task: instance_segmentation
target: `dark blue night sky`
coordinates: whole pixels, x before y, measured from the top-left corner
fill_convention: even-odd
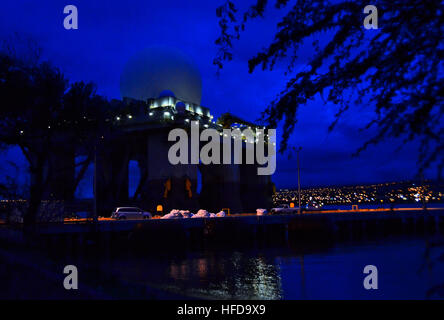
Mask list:
[[[254,54],[272,40],[278,19],[284,13],[270,8],[267,17],[250,23],[240,41],[235,43],[233,61],[225,65],[219,78],[212,63],[217,49],[214,43],[219,31],[215,11],[221,1],[179,0],[149,1],[19,1],[3,2],[0,13],[0,39],[9,36],[14,32],[31,36],[39,42],[43,50],[44,57],[60,67],[72,81],[81,80],[94,81],[98,86],[99,93],[111,98],[120,98],[119,89],[120,74],[126,61],[136,52],[148,46],[161,45],[175,47],[194,58],[202,73],[203,91],[202,105],[210,108],[215,117],[227,111],[249,120],[258,119],[260,113],[283,87],[285,83],[284,73],[286,65],[278,65],[273,72],[259,70],[249,75],[247,62]],[[350,156],[372,133],[358,131],[373,115],[371,106],[360,106],[344,115],[334,132],[328,134],[327,129],[338,109],[333,105],[326,105],[320,98],[300,109],[298,123],[290,141],[292,145],[302,145],[301,158],[302,186],[365,183],[412,179],[416,172],[417,146],[410,144],[398,151],[399,141],[390,141],[370,148],[357,159]],[[273,179],[279,187],[292,187],[297,184],[296,161],[284,155],[278,158],[276,173]],[[68,31],[63,28],[63,7],[68,4],[77,5],[79,12],[79,29]],[[13,150],[3,154],[3,169],[7,168],[6,159],[17,162],[19,175],[25,162],[18,152]],[[304,49],[298,61],[299,67],[304,67],[304,57],[310,56],[310,49]],[[244,8],[254,1],[239,1]],[[8,171],[11,176],[14,171],[2,170],[2,176]],[[434,177],[435,171],[428,172],[428,177]]]

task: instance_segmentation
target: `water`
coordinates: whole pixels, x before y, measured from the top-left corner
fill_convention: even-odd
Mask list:
[[[425,239],[403,239],[305,248],[269,248],[227,251],[223,250],[210,250],[197,252],[165,253],[153,255],[136,255],[132,254],[106,259],[100,259],[101,266],[121,281],[135,285],[146,285],[197,298],[222,299],[416,299],[437,298],[441,296],[428,296],[427,292],[436,285],[444,284],[444,265],[441,261],[427,267],[426,251],[431,242]],[[378,290],[365,290],[363,286],[364,275],[363,268],[370,264],[378,267]],[[428,259],[433,262],[444,250],[444,244],[431,250]]]
[[[389,209],[393,207],[394,208],[422,208],[423,206],[422,202],[414,202],[416,203],[399,204],[401,203],[393,204],[386,203],[378,204],[368,204],[362,203],[364,204],[357,203],[359,209],[375,209],[382,208]],[[326,205],[322,207],[322,209],[327,210],[349,210],[353,209],[351,204],[348,205]],[[444,208],[444,203],[427,203],[427,208]]]

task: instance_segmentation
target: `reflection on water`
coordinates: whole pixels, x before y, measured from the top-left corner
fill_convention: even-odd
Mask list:
[[[281,288],[279,268],[273,261],[260,255],[253,256],[238,252],[218,254],[203,253],[203,256],[197,254],[191,254],[184,258],[172,260],[168,266],[164,275],[163,279],[157,279],[156,283],[171,289],[177,288],[184,293],[201,297],[218,298],[238,298],[267,299],[281,299]]]
[[[101,268],[105,268],[126,283],[159,287],[193,297],[223,299],[411,299],[427,299],[427,291],[436,284],[444,283],[444,269],[442,263],[421,269],[426,261],[424,256],[428,241],[421,239],[407,240],[403,239],[363,244],[341,245],[321,249],[297,250],[286,248],[253,249],[230,252],[217,250],[198,252],[185,252],[173,254],[139,255],[131,254],[110,258],[106,262],[101,258]],[[377,266],[379,274],[379,290],[369,290],[363,289],[363,268],[370,263]],[[444,252],[444,247],[439,247],[437,251]]]

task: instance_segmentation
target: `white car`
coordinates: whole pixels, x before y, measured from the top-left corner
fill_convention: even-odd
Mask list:
[[[114,211],[111,216],[111,218],[119,220],[134,219],[132,220],[143,219],[149,219],[152,217],[151,213],[142,210],[142,209],[135,207],[119,207],[114,210]]]
[[[292,209],[289,205],[285,204],[283,204],[279,206],[271,209],[271,213],[274,214],[287,214],[298,213],[298,207],[293,207]]]

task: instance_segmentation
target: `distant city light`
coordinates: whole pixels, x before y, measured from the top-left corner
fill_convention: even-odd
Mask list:
[[[301,196],[302,203],[306,204],[313,201],[319,204],[333,205],[358,204],[356,203],[376,204],[380,205],[386,203],[406,203],[406,201],[415,202],[425,201],[426,202],[442,200],[443,194],[437,186],[431,185],[422,185],[407,183],[382,183],[380,184],[367,185],[328,187],[317,187],[302,189]],[[282,189],[273,195],[273,202],[276,204],[284,203],[288,204],[296,198],[297,194],[297,190]]]

